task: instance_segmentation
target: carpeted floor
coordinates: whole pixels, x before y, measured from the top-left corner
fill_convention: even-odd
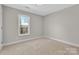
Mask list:
[[[4,47],[3,48],[1,52],[0,50],[0,55],[72,55],[79,54],[79,48],[67,45],[68,44],[64,44],[50,39],[47,39],[43,38],[45,39],[40,39],[32,40],[25,42],[24,42],[17,44]]]

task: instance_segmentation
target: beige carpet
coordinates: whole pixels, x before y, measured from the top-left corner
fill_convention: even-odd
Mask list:
[[[25,42],[20,43],[18,44],[7,46],[2,49],[2,51],[0,51],[0,54],[3,55],[72,55],[79,54],[79,48],[67,45],[56,41],[49,39],[47,39],[43,38],[45,39],[40,39],[32,40]]]

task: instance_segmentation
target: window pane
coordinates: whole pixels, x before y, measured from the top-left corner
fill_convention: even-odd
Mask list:
[[[30,33],[29,32],[29,17],[27,16],[20,16],[20,34],[23,34],[21,35],[25,34],[24,35]]]

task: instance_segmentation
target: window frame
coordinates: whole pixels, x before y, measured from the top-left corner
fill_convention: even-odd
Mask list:
[[[18,17],[18,35],[21,36],[30,35],[30,16],[26,15],[19,14]],[[28,24],[29,24],[28,27],[28,33],[26,34],[20,34],[20,22],[21,16],[25,16],[29,17],[28,21],[29,19]]]

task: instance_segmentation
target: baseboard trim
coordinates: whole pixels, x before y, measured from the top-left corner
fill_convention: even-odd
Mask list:
[[[21,43],[26,41],[38,39],[43,37],[35,37],[33,38],[25,39],[16,41],[14,42],[3,44],[3,46],[7,46],[16,44]]]
[[[61,42],[62,43],[67,44],[72,46],[77,47],[79,48],[79,44],[72,43],[67,41],[62,40],[52,37],[45,37],[49,39],[50,39]]]
[[[1,50],[3,46],[7,46],[20,43],[31,40],[33,40],[41,38],[46,38],[50,39],[61,42],[62,43],[66,44],[77,47],[79,48],[79,44],[77,44],[66,41],[52,37],[45,36],[43,37],[37,37],[26,39],[21,40],[14,42],[4,44],[0,45],[1,48],[0,49]]]

